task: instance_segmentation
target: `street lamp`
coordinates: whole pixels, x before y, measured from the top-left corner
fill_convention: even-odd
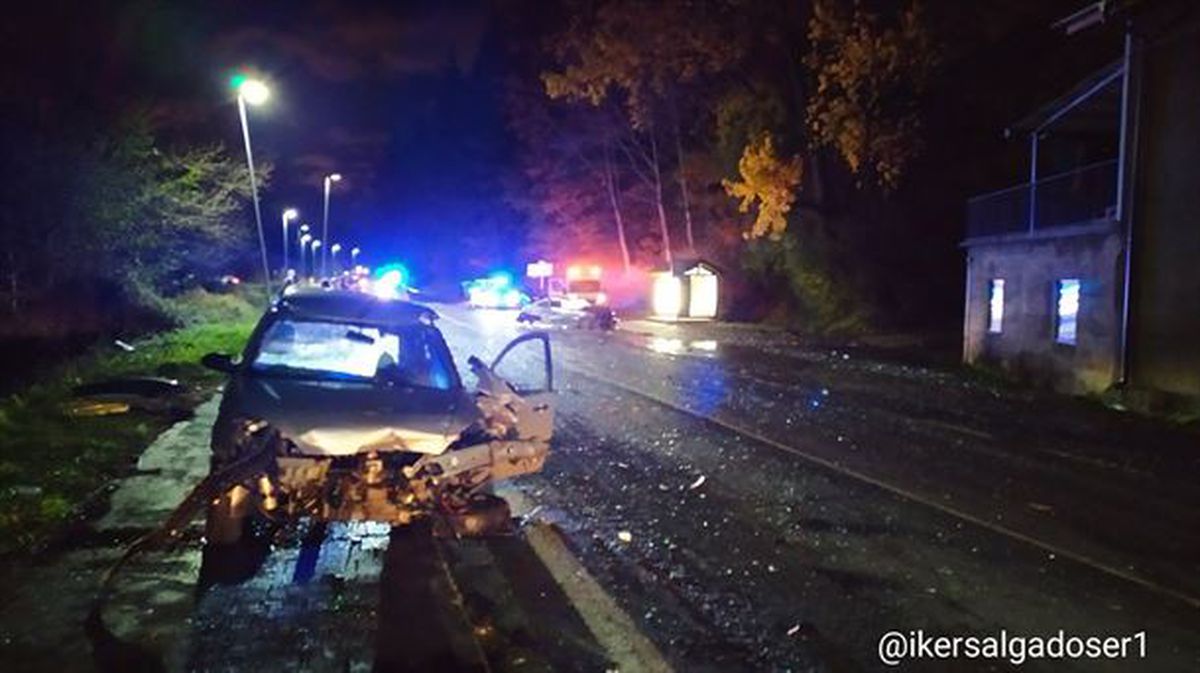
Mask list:
[[[358,246],[352,248],[350,252],[351,256],[351,267],[353,268],[357,266],[357,258],[361,251]]]
[[[335,242],[331,245],[330,249],[331,259],[331,265],[335,274],[337,273],[337,254],[341,251],[342,247],[340,243]]]
[[[315,269],[316,263],[318,252],[322,247],[323,243],[320,239],[312,240],[311,249],[312,247],[312,264]],[[324,255],[322,255],[322,267],[324,267]],[[321,276],[324,277],[324,269],[322,268]]]
[[[288,221],[298,218],[298,211],[293,208],[288,208],[283,211],[282,216],[283,267],[281,277],[286,278],[289,270],[288,255],[289,242],[288,231]]]
[[[248,124],[246,106],[263,104],[269,97],[269,90],[263,82],[238,75],[232,82],[236,88],[239,114],[243,135],[256,222],[264,271],[264,278],[269,303],[271,296],[270,275],[256,182]]]
[[[300,262],[302,272],[305,277],[309,277],[309,269],[306,263],[305,257],[309,243],[312,239],[311,235],[307,233],[303,233],[299,238],[300,246]],[[301,230],[306,231],[307,225],[302,225]]]
[[[342,177],[339,173],[333,173],[325,176],[324,181],[324,196],[323,225],[322,236],[328,241],[328,228],[329,210],[330,194],[332,183],[341,181]],[[321,273],[324,277],[326,270],[326,256],[322,255]]]
[[[306,223],[302,223],[299,228],[298,231],[301,237],[306,234],[310,231],[310,225]],[[303,266],[303,250],[300,251],[302,256],[301,261],[301,266]]]

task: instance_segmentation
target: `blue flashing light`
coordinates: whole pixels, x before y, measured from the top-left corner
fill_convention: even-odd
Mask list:
[[[397,263],[392,263],[375,268],[374,279],[371,285],[371,292],[382,299],[398,299],[406,296],[409,281],[408,272],[404,265]]]
[[[515,284],[512,275],[506,271],[495,271],[484,277],[465,282],[463,286],[471,305],[486,308],[519,308],[525,300],[525,296]]]
[[[374,275],[376,279],[382,279],[386,277],[399,279],[398,285],[407,286],[410,280],[410,276],[407,268],[401,263],[395,262],[376,267],[374,271]]]

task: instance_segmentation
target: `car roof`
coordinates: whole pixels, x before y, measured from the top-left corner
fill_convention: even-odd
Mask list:
[[[323,290],[315,289],[295,291],[277,300],[272,309],[290,317],[300,319],[342,321],[366,324],[389,325],[430,324],[439,317],[436,312],[424,305],[396,299],[383,299],[367,293],[345,290]]]

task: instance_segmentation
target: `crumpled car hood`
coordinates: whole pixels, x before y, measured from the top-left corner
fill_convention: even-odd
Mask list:
[[[240,416],[264,420],[296,444],[301,453],[337,456],[373,451],[406,451],[440,455],[460,432],[478,418],[479,412],[469,395],[463,389],[449,390],[381,386],[357,383],[248,377],[234,382],[227,393],[235,396],[235,406]]]

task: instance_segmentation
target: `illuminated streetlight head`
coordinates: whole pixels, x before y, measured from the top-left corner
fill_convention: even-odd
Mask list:
[[[342,177],[339,173],[334,173],[327,176],[327,180],[333,182],[337,182],[341,181]]]
[[[265,102],[269,98],[270,94],[269,88],[260,80],[240,76],[234,78],[234,84],[240,97],[247,103],[251,105],[259,105]]]
[[[361,251],[359,247],[353,247],[351,250],[351,254],[354,255],[358,255]]]
[[[298,218],[298,211],[294,208],[287,208],[283,213],[283,219],[287,221]]]
[[[335,254],[340,251],[342,247],[340,243],[333,243],[330,248],[331,252]]]
[[[299,239],[302,245],[306,245],[310,241],[312,240],[312,235],[305,233]]]
[[[307,233],[310,229],[310,228],[309,224],[305,223],[301,225],[299,231],[302,233]]]
[[[322,241],[318,239],[312,242],[312,246],[314,249],[319,248],[322,246]]]

